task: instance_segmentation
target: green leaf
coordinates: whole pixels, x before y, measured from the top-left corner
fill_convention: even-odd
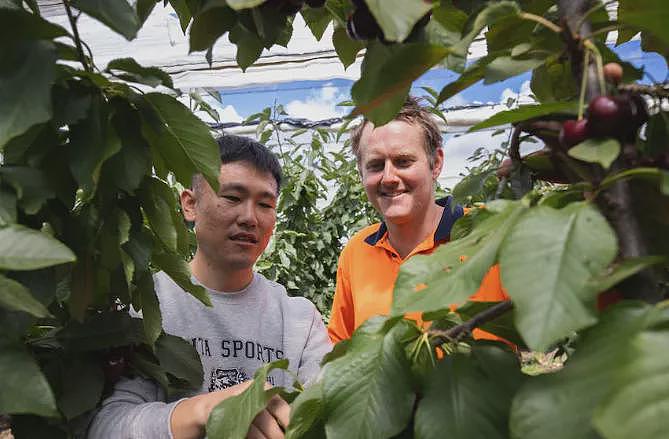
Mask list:
[[[494,346],[475,346],[470,355],[457,354],[446,357],[433,372],[425,388],[425,393],[418,405],[415,417],[415,438],[420,439],[444,438],[444,432],[448,432],[448,438],[458,439],[481,438],[508,438],[508,420],[513,396],[522,382],[522,376],[517,358],[513,353]]]
[[[491,61],[486,67],[484,77],[485,77],[484,84],[492,84],[521,74],[529,70],[539,67],[545,63],[548,55],[544,53],[522,58],[514,58],[510,56],[500,56]]]
[[[96,351],[109,348],[144,343],[144,338],[141,319],[133,318],[125,311],[100,313],[92,316],[84,322],[70,321],[57,335],[58,339],[69,349],[76,351]]]
[[[415,24],[432,9],[432,3],[421,0],[364,0],[372,14],[383,31],[383,35],[387,40],[392,41],[401,42],[407,38],[411,32]]]
[[[263,41],[254,33],[247,29],[238,22],[230,31],[229,36],[229,40],[237,46],[236,61],[240,68],[244,71],[256,61],[260,56],[264,47]]]
[[[651,266],[662,264],[666,264],[669,260],[666,256],[647,256],[627,259],[620,263],[608,268],[598,275],[590,279],[589,283],[592,289],[596,291],[605,291],[613,287],[624,280]]]
[[[554,102],[536,105],[522,105],[515,109],[500,112],[481,122],[471,127],[468,132],[474,131],[495,126],[519,122],[529,119],[555,113],[566,114],[576,114],[578,110],[578,102]]]
[[[479,59],[465,70],[458,78],[458,79],[444,86],[439,95],[437,102],[438,105],[443,102],[476,83],[484,77],[485,69],[486,65],[494,60],[494,56],[489,54],[489,55]]]
[[[0,38],[4,41],[33,40],[40,40],[38,39],[51,40],[60,37],[68,36],[68,31],[62,27],[46,20],[38,15],[27,12],[21,9],[12,10],[4,9],[0,9]]]
[[[345,28],[340,27],[336,27],[332,36],[332,43],[341,62],[345,69],[355,62],[356,57],[359,51],[365,47],[364,43],[360,41],[351,39],[348,35]]]
[[[415,255],[402,264],[395,286],[393,304],[391,315],[398,316],[417,311],[430,312],[448,309],[451,305],[463,302],[479,289],[481,281],[497,259],[498,248],[509,231],[527,209],[517,202],[510,204],[500,213],[485,220],[467,236],[439,247],[435,252],[429,255]],[[425,288],[416,293],[416,287],[421,284],[426,284]]]
[[[88,357],[78,356],[73,358],[69,358],[62,368],[63,374],[62,383],[62,392],[58,398],[58,407],[63,413],[66,419],[71,420],[84,413],[95,408],[101,397],[105,382],[104,374],[100,366],[100,360],[94,356]]]
[[[201,388],[203,377],[203,368],[198,353],[190,343],[182,338],[167,334],[163,334],[156,340],[156,355],[165,371],[175,376],[188,382],[195,389]]]
[[[592,304],[596,294],[587,284],[588,280],[609,265],[617,254],[616,236],[606,220],[593,206],[587,203],[572,203],[566,208],[558,210],[542,206],[530,210],[525,217],[516,224],[500,248],[500,265],[502,281],[513,301],[516,309],[516,326],[531,349],[542,351],[558,340],[597,321]]]
[[[189,52],[205,50],[213,46],[217,39],[233,28],[237,21],[237,15],[234,10],[228,7],[218,7],[204,11],[197,15],[194,19],[190,29],[189,48]]]
[[[530,85],[532,92],[540,102],[561,101],[576,98],[578,89],[572,73],[570,63],[566,60],[556,59],[558,60],[551,59],[544,64],[534,69]]]
[[[170,3],[178,16],[182,31],[185,33],[192,16],[186,0],[169,0]]]
[[[72,5],[83,12],[101,22],[114,31],[125,37],[128,41],[133,40],[136,36],[141,24],[135,10],[130,6],[126,0],[111,1],[103,0],[71,0]]]
[[[485,187],[486,182],[495,175],[495,169],[490,169],[480,173],[471,173],[464,177],[452,190],[453,201],[457,203],[462,203],[468,201],[468,197],[472,197],[481,194]]]
[[[47,234],[16,224],[0,228],[0,269],[7,270],[32,270],[75,261],[76,257],[72,251],[59,241]]]
[[[17,220],[17,211],[16,207],[17,199],[16,195],[12,192],[4,189],[0,189],[0,227],[15,223]]]
[[[563,369],[554,373],[529,378],[516,395],[513,402],[510,421],[511,437],[527,439],[589,439],[597,437],[592,426],[592,417],[595,409],[613,389],[616,374],[620,366],[629,355],[629,342],[643,327],[648,315],[649,307],[644,305],[625,303],[608,308],[602,316],[598,324],[584,331],[574,347],[575,351]]]
[[[629,345],[630,353],[627,361],[622,366],[612,395],[607,398],[595,413],[593,422],[597,429],[604,437],[612,439],[634,438],[643,439],[652,439],[662,437],[669,430],[669,359],[666,354],[666,349],[669,344],[669,331],[646,331],[636,335]]]
[[[146,119],[142,126],[142,132],[154,150],[158,152],[170,170],[173,171],[179,182],[186,187],[190,187],[192,176],[200,172],[215,191],[219,188],[218,178],[221,164],[218,146],[204,123],[191,113],[189,109],[172,97],[158,93],[148,93],[143,96],[142,116]]]
[[[515,316],[513,309],[492,320],[477,326],[480,329],[496,335],[512,343],[521,349],[525,347],[525,343],[516,329],[514,324]],[[467,303],[461,307],[457,308],[456,313],[460,316],[463,321],[469,320],[473,318],[478,314],[500,303],[498,302],[484,302],[475,301]]]
[[[191,273],[188,265],[184,259],[179,255],[163,252],[154,252],[152,256],[152,262],[169,276],[182,288],[187,291],[206,306],[212,306],[209,296],[202,286],[191,283]]]
[[[345,355],[324,365],[322,382],[327,414],[326,433],[328,438],[381,438],[390,437],[402,431],[410,419],[415,399],[409,363],[405,355],[402,343],[410,327],[407,323],[399,323],[386,334],[374,324],[360,327],[354,334]]]
[[[666,25],[669,20],[669,4],[662,0],[620,0],[618,3],[618,21],[622,23],[646,30],[663,43],[665,47],[669,46],[669,29]]]
[[[377,127],[390,121],[398,112],[405,100],[411,86],[412,82],[436,64],[449,53],[449,49],[443,47],[417,43],[389,46],[384,45],[379,42],[369,42],[362,66],[361,78],[352,87],[351,94],[357,106],[352,115],[363,114]]]
[[[157,2],[156,0],[138,0],[136,4],[136,9],[138,18],[141,24],[145,23],[146,20],[149,16],[153,10]]]
[[[665,171],[662,171],[661,181],[660,188],[661,192],[665,195],[669,195],[669,172]]]
[[[0,120],[0,151],[10,139],[26,132],[31,126],[50,120],[52,116],[51,89],[56,77],[55,67],[56,55],[56,49],[52,42],[44,41],[22,41],[3,45],[0,49],[0,65],[12,67],[0,70]]]
[[[15,345],[5,340],[0,339],[0,375],[2,379],[0,383],[0,413],[13,414],[30,413],[47,417],[57,417],[58,413],[54,396],[48,382],[42,373],[37,363],[22,345]]]
[[[152,345],[156,342],[162,331],[162,317],[158,299],[155,291],[152,277],[147,274],[139,281],[137,286],[141,299],[142,321],[147,344]]]
[[[0,167],[0,177],[16,190],[16,196],[20,201],[19,206],[28,214],[36,214],[42,207],[47,200],[56,197],[52,187],[54,185],[47,179],[45,174],[42,170],[25,166],[5,166]]]
[[[110,61],[107,67],[107,71],[118,70],[128,73],[128,75],[119,75],[122,79],[134,82],[145,84],[156,88],[159,85],[163,85],[170,88],[174,88],[172,80],[170,76],[159,68],[155,67],[143,67],[132,58],[121,58]]]
[[[474,40],[486,26],[490,26],[496,22],[505,18],[516,16],[521,12],[517,3],[512,1],[499,1],[488,5],[477,14],[468,29],[468,33],[464,34],[460,42],[454,46],[454,52],[462,56],[466,56],[469,47]]]
[[[260,5],[267,0],[226,0],[227,4],[234,10],[239,10],[253,8]]]
[[[325,7],[317,8],[306,7],[301,10],[302,17],[316,39],[316,40],[320,41],[327,27],[332,20],[332,17]]]
[[[156,236],[169,252],[177,252],[177,232],[175,226],[176,215],[174,194],[169,186],[164,182],[157,178],[154,177],[146,179],[140,189],[139,196],[144,211],[147,217],[152,230]]]
[[[49,312],[45,306],[33,297],[28,289],[19,283],[0,274],[0,306],[10,310],[26,312],[36,317],[41,318],[50,316]]]
[[[253,382],[245,391],[238,395],[223,401],[212,410],[206,425],[207,436],[213,438],[246,439],[251,424],[257,414],[264,408],[271,397],[276,393],[278,389],[264,390],[264,386],[269,372],[275,369],[287,369],[289,360],[284,359],[267,364],[257,370],[254,375]]]
[[[111,116],[102,97],[98,96],[93,101],[87,118],[81,122],[71,127],[71,138],[69,148],[70,154],[78,159],[70,161],[70,167],[72,174],[83,190],[85,199],[91,199],[96,192],[103,164],[121,149],[121,142],[111,122]]]
[[[291,404],[290,422],[286,430],[285,439],[292,439],[324,437],[325,433],[322,419],[324,416],[324,411],[323,390],[322,383],[318,382],[306,388]]]
[[[568,155],[579,160],[590,163],[599,163],[604,169],[608,169],[613,162],[619,156],[621,149],[620,142],[614,138],[598,139],[592,138],[580,143],[576,145],[568,150]]]

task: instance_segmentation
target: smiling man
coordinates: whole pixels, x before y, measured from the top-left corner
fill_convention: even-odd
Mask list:
[[[219,180],[220,188],[216,193],[202,176],[194,176],[192,188],[182,191],[181,203],[185,219],[194,223],[198,247],[190,265],[194,281],[205,287],[213,306],[209,309],[183,290],[163,272],[156,274],[154,280],[166,332],[187,339],[198,350],[204,371],[204,381],[198,394],[175,401],[168,400],[157,383],[138,377],[120,380],[94,420],[87,436],[93,438],[195,438],[203,436],[210,412],[220,402],[243,391],[256,370],[264,364],[283,358],[289,359],[289,368],[303,383],[312,380],[319,371],[319,363],[331,346],[320,315],[313,304],[304,298],[288,296],[284,288],[253,271],[253,266],[268,244],[276,221],[276,207],[281,179],[281,170],[277,158],[260,143],[238,136],[225,136],[218,139],[222,164]],[[289,415],[289,405],[276,395],[252,423],[248,438],[282,439]],[[294,378],[276,369],[268,376],[271,385],[291,386]]]
[[[328,331],[332,341],[337,342],[350,337],[354,330],[371,316],[388,314],[391,307],[394,284],[402,263],[416,254],[428,254],[449,241],[451,227],[464,213],[462,206],[452,206],[450,197],[435,201],[434,192],[435,184],[444,164],[441,132],[429,112],[410,96],[393,121],[377,128],[366,119],[351,132],[351,139],[363,185],[369,200],[383,218],[383,222],[366,227],[351,238],[339,257],[336,288]],[[479,290],[472,295],[471,300],[498,301],[507,299],[499,280],[498,268],[494,267],[485,277]],[[488,337],[479,330],[474,335]]]

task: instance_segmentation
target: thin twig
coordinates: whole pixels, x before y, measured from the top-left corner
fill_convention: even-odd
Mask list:
[[[476,328],[488,322],[493,320],[509,311],[513,308],[513,301],[504,301],[495,305],[476,315],[469,320],[461,324],[444,331],[433,329],[427,330],[431,337],[431,345],[434,347],[447,343],[459,340],[463,336],[472,332]]]
[[[73,15],[69,0],[63,0],[64,7],[65,7],[69,22],[72,28],[73,32],[74,41],[76,46],[80,62],[86,71],[89,72],[92,70],[86,61],[81,42],[75,17]]]
[[[519,13],[520,19],[523,19],[536,22],[551,30],[556,33],[561,33],[563,29],[557,25],[546,19],[538,15],[526,12]]]

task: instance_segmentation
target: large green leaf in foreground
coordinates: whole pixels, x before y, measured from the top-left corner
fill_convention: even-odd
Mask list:
[[[410,334],[411,328],[405,323],[398,324],[387,333],[381,330],[382,321],[369,321],[355,332],[346,354],[327,364],[323,372],[323,389],[326,402],[325,413],[327,414],[326,429],[327,437],[333,439],[352,439],[359,438],[379,439],[391,437],[401,432],[407,424],[411,416],[415,396],[411,379],[410,365],[405,355],[402,343]]]
[[[402,265],[395,287],[392,314],[398,316],[417,311],[426,312],[438,311],[447,309],[453,304],[462,303],[479,289],[482,280],[496,260],[498,249],[509,230],[527,209],[520,202],[510,203],[503,202],[498,205],[505,206],[501,212],[485,220],[465,237],[441,246],[431,255],[415,255]],[[420,284],[427,285],[423,290],[416,292],[416,287]]]
[[[511,415],[511,437],[515,439],[590,439],[596,436],[592,426],[592,417],[596,408],[613,389],[616,374],[620,367],[631,355],[629,342],[644,328],[650,307],[633,304],[623,304],[608,310],[602,317],[597,325],[584,331],[575,347],[575,352],[563,369],[555,373],[529,378],[514,398]]]
[[[161,93],[149,93],[144,95],[143,118],[142,132],[149,142],[151,146],[162,158],[169,169],[173,171],[180,183],[189,188],[191,184],[191,179],[194,174],[201,173],[215,191],[219,189],[218,177],[221,163],[217,144],[210,133],[206,125],[194,115],[189,109],[172,97]]]
[[[416,413],[415,424],[415,437],[419,439],[438,439],[446,437],[450,439],[467,439],[472,438],[501,439],[508,438],[508,420],[512,398],[522,381],[522,376],[516,356],[509,351],[493,346],[476,346],[470,355],[459,354],[447,356],[434,371],[426,387],[424,396],[419,403]]]
[[[270,363],[259,369],[254,374],[253,383],[240,395],[225,400],[213,409],[207,423],[207,437],[214,439],[246,439],[250,425],[257,414],[264,408],[271,397],[278,392],[276,388],[265,392],[264,386],[268,375],[273,369],[286,369],[289,361],[284,359]]]
[[[516,325],[530,349],[543,351],[553,343],[575,331],[579,330],[596,322],[593,303],[597,291],[588,282],[590,278],[597,275],[612,262],[617,252],[617,244],[614,232],[596,208],[587,203],[574,203],[560,210],[542,206],[530,210],[514,227],[500,248],[500,263],[502,282],[516,306]]]

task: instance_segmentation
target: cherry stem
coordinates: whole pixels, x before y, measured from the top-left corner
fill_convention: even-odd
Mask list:
[[[561,33],[563,29],[550,21],[541,16],[530,13],[525,12],[521,12],[519,15],[520,18],[523,19],[536,22],[542,25],[556,33]]]
[[[600,91],[601,96],[606,94],[605,80],[604,77],[602,56],[599,50],[594,43],[590,40],[584,40],[584,45],[586,49],[592,51],[593,57],[594,55],[596,65]]]
[[[583,117],[585,102],[585,96],[586,92],[588,75],[587,76],[587,71],[589,67],[589,62],[590,54],[589,50],[584,50],[583,72],[581,82],[581,86],[579,99],[578,116],[578,120],[581,120]]]

